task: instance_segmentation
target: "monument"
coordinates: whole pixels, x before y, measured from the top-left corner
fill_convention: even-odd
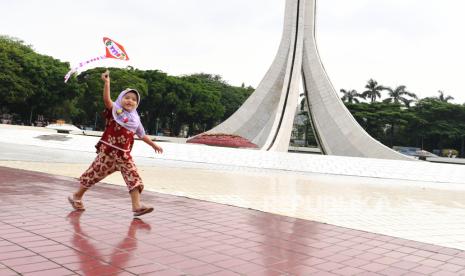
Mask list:
[[[315,26],[316,0],[286,0],[285,15],[283,33],[277,54],[272,64],[255,91],[234,114],[217,126],[201,135],[205,135],[224,134],[245,139],[256,145],[259,149],[269,151],[287,151],[289,144],[293,123],[299,96],[299,84],[303,83],[304,93],[312,124],[318,144],[323,154],[346,156],[409,160],[410,158],[387,147],[370,136],[356,121],[345,106],[329,80],[319,56],[315,38]]]

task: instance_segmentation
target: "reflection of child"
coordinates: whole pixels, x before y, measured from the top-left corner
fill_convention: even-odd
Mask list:
[[[68,198],[68,199],[75,210],[84,210],[82,198],[87,189],[103,179],[110,174],[116,171],[120,171],[127,185],[131,197],[134,216],[139,216],[153,211],[153,207],[143,205],[140,201],[140,195],[143,189],[143,184],[130,154],[134,143],[134,134],[153,148],[156,153],[162,153],[163,149],[157,145],[146,135],[138,114],[136,109],[140,101],[140,96],[137,90],[129,88],[121,92],[116,101],[112,101],[110,95],[110,81],[109,72],[107,71],[101,75],[104,82],[103,98],[106,108],[105,112],[106,122],[106,127],[101,139],[96,146],[98,154],[91,166],[83,173],[79,180],[81,185],[78,191]]]
[[[132,219],[127,234],[118,244],[114,245],[111,255],[103,254],[99,251],[99,247],[92,243],[88,238],[90,235],[81,229],[80,218],[82,212],[78,211],[72,211],[67,217],[74,230],[72,241],[73,246],[82,252],[87,254],[75,254],[79,257],[79,261],[80,270],[86,272],[85,275],[102,275],[96,272],[98,271],[92,269],[97,269],[101,266],[105,266],[106,275],[119,275],[121,272],[120,267],[124,267],[134,256],[131,252],[137,250],[138,242],[136,235],[140,230],[144,230],[144,232],[150,232],[152,226],[139,219]],[[92,262],[96,264],[96,267],[89,267],[89,255],[92,256]],[[103,260],[108,258],[108,264]],[[119,266],[108,265],[109,263]]]

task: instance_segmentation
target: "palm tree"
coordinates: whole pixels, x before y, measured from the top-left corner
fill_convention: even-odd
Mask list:
[[[416,99],[405,99],[403,100],[402,100],[404,104],[407,108],[410,108],[410,106],[412,102],[416,102]]]
[[[388,103],[393,102],[397,104],[401,102],[408,107],[411,105],[409,104],[415,100],[409,99],[403,96],[408,96],[414,99],[418,99],[417,95],[413,93],[407,91],[405,85],[401,85],[393,89],[390,87],[388,87],[384,88],[388,91],[388,98],[383,101]]]
[[[450,100],[451,100],[455,99],[451,96],[450,95],[446,96],[445,96],[443,91],[439,90],[438,93],[440,94],[437,98],[438,100],[442,102],[446,102],[446,103]]]
[[[355,90],[350,90],[340,89],[340,92],[344,94],[342,98],[341,97],[342,101],[350,103],[357,103],[361,102],[356,98],[362,98],[364,97]]]
[[[376,100],[376,98],[381,98],[381,94],[380,92],[385,89],[385,87],[381,85],[377,85],[379,84],[375,81],[376,80],[370,79],[365,87],[367,90],[362,93],[362,97],[367,98],[369,98],[371,103],[375,102]]]

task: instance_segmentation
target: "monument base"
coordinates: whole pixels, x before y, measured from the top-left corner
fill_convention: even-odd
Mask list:
[[[237,135],[226,134],[220,133],[204,133],[187,140],[186,142],[189,143],[205,144],[206,145],[226,147],[241,148],[258,148],[258,146],[245,138]]]

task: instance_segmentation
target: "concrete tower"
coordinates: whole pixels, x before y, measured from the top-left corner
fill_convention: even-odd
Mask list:
[[[315,24],[316,0],[286,0],[285,15],[283,33],[278,52],[270,68],[255,91],[237,111],[221,124],[205,133],[209,134],[218,133],[234,134],[245,138],[257,145],[261,150],[274,151],[287,151],[289,144],[299,93],[299,86],[302,81],[306,98],[312,123],[319,146],[324,154],[347,156],[408,160],[409,158],[385,146],[366,133],[349,112],[334,89],[326,73],[319,56],[315,38]]]

